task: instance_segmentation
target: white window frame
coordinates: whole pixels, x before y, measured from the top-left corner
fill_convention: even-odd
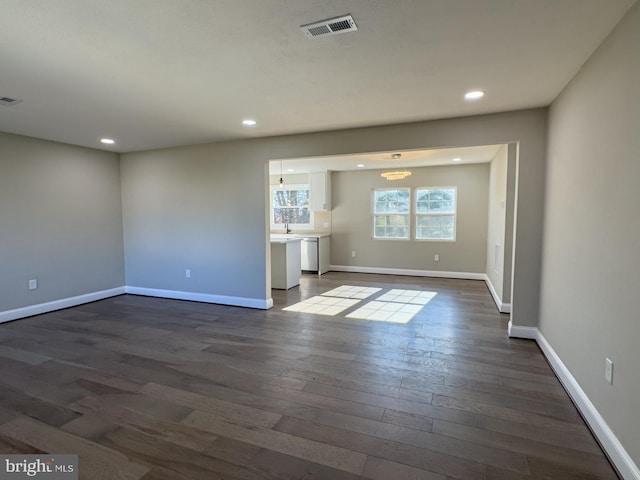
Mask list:
[[[423,186],[414,188],[414,200],[412,204],[415,228],[414,233],[414,240],[422,242],[455,242],[457,237],[457,213],[458,201],[457,186]],[[435,212],[418,212],[419,190],[454,190],[454,204],[453,213]],[[429,217],[450,216],[453,215],[453,238],[418,238],[418,221],[419,217]]]
[[[379,241],[411,241],[411,219],[412,197],[412,187],[384,187],[382,188],[373,188],[371,192],[371,239]],[[376,212],[376,192],[383,191],[389,191],[391,190],[408,190],[409,195],[408,202],[408,212],[403,213]],[[407,237],[376,237],[376,218],[382,216],[396,216],[394,215],[406,217]]]
[[[270,193],[269,198],[270,208],[269,212],[270,218],[270,226],[271,230],[285,230],[285,224],[281,223],[275,223],[274,220],[275,217],[274,212],[274,192],[282,190],[309,190],[309,217],[310,221],[308,224],[292,223],[289,224],[289,229],[294,230],[314,230],[314,215],[310,205],[311,199],[310,184],[285,184],[281,190],[279,185],[270,185]]]

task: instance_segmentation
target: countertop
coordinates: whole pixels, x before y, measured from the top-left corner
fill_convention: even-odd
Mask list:
[[[301,242],[302,239],[300,237],[296,237],[290,234],[285,236],[285,234],[272,234],[270,239],[271,243],[283,244],[290,243]]]
[[[331,236],[331,233],[292,233],[288,234],[282,233],[271,233],[270,235],[272,242],[275,239],[281,239],[292,238],[296,239],[311,238],[322,238]]]

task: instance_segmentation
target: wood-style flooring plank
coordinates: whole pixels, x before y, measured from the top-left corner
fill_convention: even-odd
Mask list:
[[[303,274],[300,286],[286,291],[273,291],[274,309],[262,310],[129,295],[123,295],[0,325],[0,450],[4,453],[79,453],[81,478],[168,480],[398,480],[612,480],[617,476],[534,341],[507,338],[508,315],[498,313],[484,281],[329,272],[321,277]],[[436,292],[435,297],[405,325],[347,318],[347,313],[395,288]],[[285,307],[342,285],[380,288],[374,295],[334,317],[285,311]]]
[[[340,470],[358,475],[362,472],[366,458],[366,455],[346,449],[288,434],[276,430],[244,424],[231,423],[220,419],[214,415],[196,410],[182,421],[183,424],[197,427],[224,436],[257,446]]]
[[[116,450],[107,448],[67,433],[31,419],[19,418],[0,426],[0,435],[17,440],[33,447],[43,452],[53,454],[62,452],[78,454],[82,465],[82,476],[86,478],[110,480],[117,478],[124,480],[137,480],[149,471],[148,467],[132,461],[124,455]]]
[[[484,478],[486,471],[485,464],[450,455],[432,451],[411,445],[351,431],[348,426],[341,428],[323,425],[310,421],[302,420],[289,417],[285,417],[274,427],[279,431],[286,432],[293,435],[364,453],[369,456],[374,456],[420,469],[462,480],[475,480]]]

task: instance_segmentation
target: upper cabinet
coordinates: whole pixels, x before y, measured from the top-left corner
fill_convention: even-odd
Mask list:
[[[309,173],[310,197],[310,206],[312,211],[331,211],[331,172]]]

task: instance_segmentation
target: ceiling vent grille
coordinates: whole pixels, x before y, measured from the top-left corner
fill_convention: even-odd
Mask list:
[[[346,15],[325,20],[304,25],[300,27],[306,35],[310,38],[333,35],[357,30],[357,27],[351,15]]]
[[[11,106],[21,102],[22,100],[12,98],[8,97],[0,97],[0,105],[7,106]]]

